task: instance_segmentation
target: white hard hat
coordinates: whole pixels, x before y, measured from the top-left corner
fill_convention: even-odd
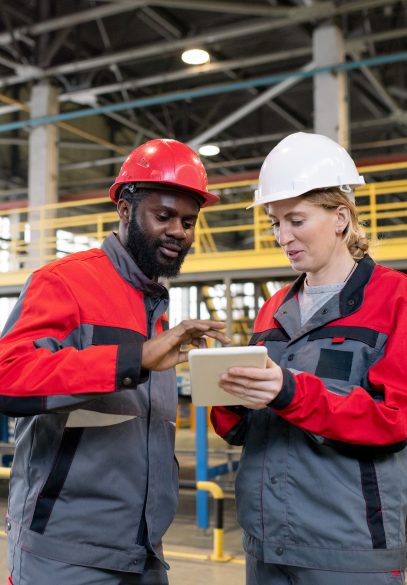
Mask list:
[[[298,196],[315,189],[334,187],[339,187],[352,198],[352,191],[354,187],[365,184],[364,177],[360,176],[352,159],[346,150],[333,140],[323,135],[318,134],[298,132],[288,136],[278,143],[267,156],[261,168],[258,188],[255,192],[255,200],[251,207]]]

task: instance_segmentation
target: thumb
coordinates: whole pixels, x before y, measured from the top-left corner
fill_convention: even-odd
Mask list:
[[[272,368],[277,366],[277,365],[271,358],[267,356],[266,363],[266,368]]]
[[[178,364],[188,361],[188,351],[180,351],[178,356],[177,363]]]

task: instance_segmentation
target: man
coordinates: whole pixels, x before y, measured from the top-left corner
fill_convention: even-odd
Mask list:
[[[219,197],[207,191],[206,174],[199,157],[188,147],[174,140],[152,140],[134,150],[125,162],[109,194],[117,206],[120,221],[118,234],[110,234],[99,249],[76,253],[41,268],[32,275],[6,325],[5,334],[0,343],[0,405],[5,413],[18,416],[16,427],[16,448],[11,478],[8,518],[10,582],[14,585],[140,585],[168,583],[166,563],[163,558],[161,540],[174,515],[177,502],[178,472],[174,451],[177,392],[174,366],[187,359],[183,344],[205,345],[204,335],[225,343],[230,342],[222,333],[223,323],[199,320],[185,321],[166,331],[167,291],[156,279],[176,275],[192,243],[199,208],[216,202]]]

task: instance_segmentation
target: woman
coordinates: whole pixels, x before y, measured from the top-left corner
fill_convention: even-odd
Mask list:
[[[264,204],[278,242],[287,256],[293,269],[301,274],[293,284],[282,289],[264,304],[257,317],[251,344],[266,344],[269,356],[266,369],[234,367],[220,377],[221,388],[247,402],[247,407],[217,407],[212,409],[212,421],[218,433],[231,443],[244,445],[236,485],[238,519],[244,530],[248,585],[365,585],[404,584],[407,495],[407,398],[406,366],[407,344],[407,276],[377,264],[368,256],[368,242],[358,222],[352,188],[364,183],[348,153],[335,142],[321,135],[299,133],[288,136],[273,149],[262,166],[255,205]]]

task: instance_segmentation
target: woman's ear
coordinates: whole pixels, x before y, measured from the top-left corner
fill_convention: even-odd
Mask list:
[[[129,202],[124,199],[120,199],[117,204],[117,209],[120,220],[122,223],[127,224],[129,223],[131,215],[131,205]]]
[[[340,205],[336,210],[336,215],[335,230],[337,234],[343,234],[350,222],[350,212],[348,208],[344,205]]]

